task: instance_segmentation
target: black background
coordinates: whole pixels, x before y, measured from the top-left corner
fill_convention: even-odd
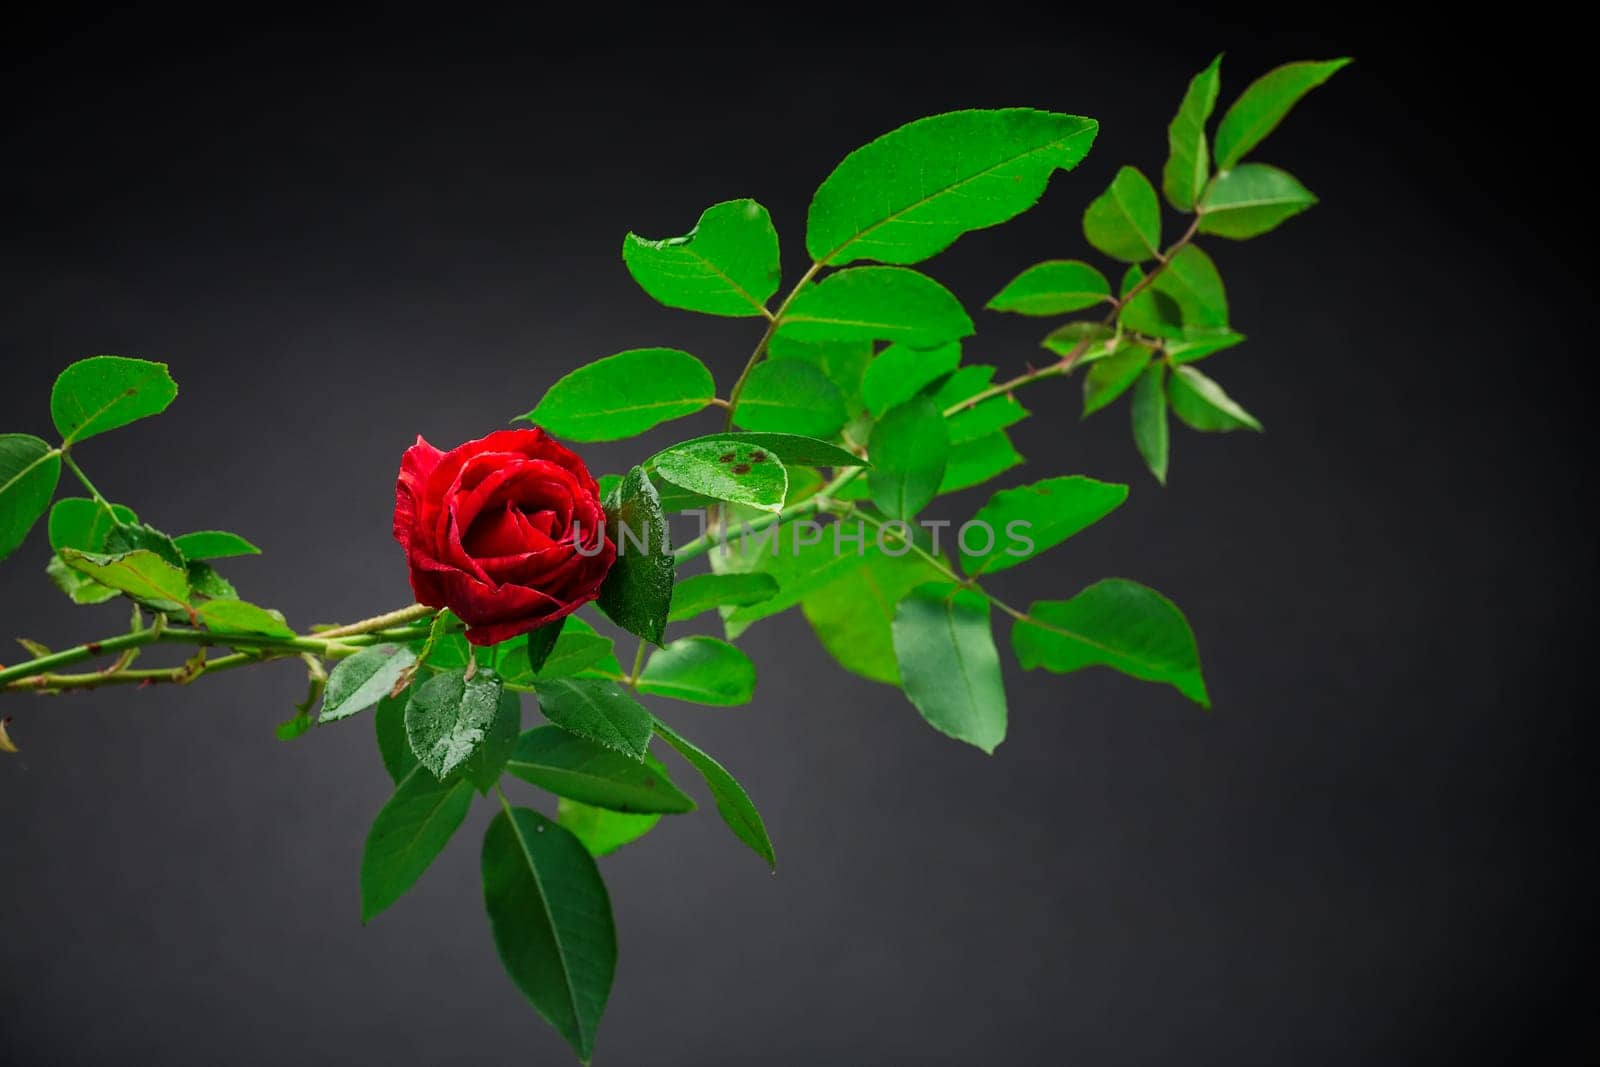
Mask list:
[[[348,620],[409,601],[389,522],[397,457],[418,431],[447,448],[530,408],[552,378],[592,358],[648,343],[691,349],[728,383],[755,338],[754,324],[656,308],[629,280],[617,252],[623,233],[681,234],[708,203],[747,194],[770,206],[796,276],[808,194],[843,153],[906,120],[955,107],[1024,104],[1097,116],[1103,128],[1091,157],[1013,224],[969,236],[926,266],[975,309],[1024,265],[1086,254],[1077,219],[1122,162],[1159,172],[1167,122],[1188,78],[1225,47],[1223,106],[1251,78],[1285,59],[1359,56],[1256,153],[1300,175],[1324,204],[1249,244],[1210,241],[1247,343],[1206,367],[1268,425],[1265,436],[1175,434],[1170,489],[1140,471],[1122,405],[1079,425],[1075,385],[1039,385],[1016,437],[1030,478],[1078,471],[1134,484],[1129,504],[1067,547],[995,582],[1008,600],[1066,596],[1105,574],[1133,576],[1174,596],[1198,631],[1216,710],[1103,671],[1062,678],[1007,669],[1011,738],[992,759],[929,731],[899,695],[836,669],[797,616],[759,623],[743,642],[763,672],[748,709],[663,709],[741,777],[764,812],[781,864],[771,877],[705,807],[605,860],[623,951],[597,1054],[605,1064],[1380,1063],[1518,1059],[1532,1041],[1576,1030],[1591,851],[1576,704],[1594,569],[1584,396],[1588,274],[1574,230],[1589,185],[1564,108],[1567,59],[1540,45],[1488,38],[1452,53],[1347,25],[1312,33],[1162,26],[1154,11],[1142,27],[1081,30],[1064,14],[1012,33],[887,46],[894,31],[859,32],[854,49],[771,47],[752,29],[726,50],[669,38],[604,52],[530,22],[397,33],[378,23],[310,34],[254,29],[196,42],[129,16],[10,35],[4,87],[0,429],[46,434],[49,382],[69,360],[104,351],[170,361],[183,393],[166,415],[84,444],[78,455],[102,489],[165,529],[234,528],[267,550],[226,568],[247,597],[283,608],[294,622]],[[487,803],[409,896],[366,929],[358,921],[356,874],[363,837],[389,788],[364,717],[283,745],[271,733],[304,688],[290,665],[210,678],[193,688],[5,701],[22,754],[0,762],[0,1059],[10,1063],[565,1063],[571,1055],[500,974],[481,909],[476,847]],[[122,626],[121,607],[74,609],[44,582],[42,528],[0,571],[4,628],[58,646]],[[1020,369],[1044,325],[980,312],[969,358]],[[616,470],[641,454],[639,442],[585,447],[596,471]],[[710,414],[651,434],[650,445],[712,427]],[[978,490],[943,505],[958,522],[985,498]]]

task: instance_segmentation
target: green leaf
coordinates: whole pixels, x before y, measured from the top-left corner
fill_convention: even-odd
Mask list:
[[[593,858],[574,834],[528,808],[507,809],[494,817],[484,839],[481,865],[486,905],[498,953],[509,976],[542,1017],[561,1033],[586,1065],[593,1055],[596,1030],[610,991],[616,964],[616,937],[609,898]]]
[[[46,575],[55,586],[76,604],[96,604],[105,602],[121,595],[120,591],[101,584],[70,568],[57,556],[53,555],[46,564]]]
[[[863,400],[873,417],[878,418],[892,408],[910,399],[929,385],[955,370],[961,360],[962,348],[960,342],[951,342],[931,348],[917,348],[903,344],[890,345],[868,366],[862,384]]]
[[[67,367],[58,377],[52,389],[50,404],[54,425],[63,438],[63,448],[84,439],[161,412],[175,399],[178,389],[170,375],[166,364],[102,354],[78,361]]]
[[[641,762],[647,753],[651,731],[650,714],[614,681],[591,678],[539,679],[536,688],[540,708],[550,721],[571,733]]]
[[[1169,449],[1169,434],[1164,387],[1166,368],[1163,363],[1156,361],[1149,364],[1134,386],[1131,408],[1131,417],[1134,441],[1138,450],[1152,473],[1160,484],[1165,485],[1168,467]]]
[[[1176,338],[1225,330],[1228,323],[1228,307],[1224,285],[1212,260],[1204,251],[1193,245],[1187,245],[1172,256],[1166,267],[1146,289],[1127,303],[1121,312],[1120,319],[1125,328],[1161,337]]]
[[[378,704],[374,714],[375,730],[379,751],[386,770],[397,786],[419,765],[405,731],[404,711],[409,699],[409,689],[396,696],[385,696]]]
[[[942,412],[960,408],[945,421],[951,447],[982,438],[1016,423],[1029,416],[1029,412],[1012,393],[995,396],[971,406],[962,405],[990,388],[996,368],[988,365],[970,365],[961,368],[947,379],[932,396],[935,407]]]
[[[245,633],[284,637],[294,637],[294,631],[286,625],[280,615],[251,603],[236,599],[212,599],[198,606],[195,612],[208,629],[219,632]]]
[[[1112,258],[1135,263],[1155,258],[1160,254],[1161,224],[1159,202],[1155,190],[1140,171],[1125,165],[1119,171],[1106,191],[1089,204],[1083,217],[1083,227],[1086,238],[1092,246]]]
[[[944,476],[938,488],[939,496],[981,484],[1024,462],[1023,457],[1017,453],[1005,431],[1001,430],[950,448]]]
[[[318,720],[324,723],[346,718],[377,703],[388,695],[399,680],[417,661],[416,653],[406,646],[395,644],[380,644],[363,649],[336,664],[329,675]]]
[[[442,672],[414,686],[405,713],[406,732],[412,749],[421,764],[441,780],[446,779],[488,740],[498,715],[502,681],[491,669],[479,669],[468,679],[462,671]]]
[[[260,554],[260,549],[239,535],[223,531],[197,531],[177,536],[174,540],[179,550],[187,560],[206,560]]]
[[[1061,476],[998,492],[978,512],[971,522],[986,525],[991,532],[991,550],[978,555],[969,554],[965,547],[973,538],[960,540],[962,569],[974,578],[1018,565],[1061,543],[1106,516],[1122,504],[1128,495],[1128,486],[1077,476]],[[1023,551],[1024,538],[1030,547]]]
[[[731,438],[712,437],[697,439],[665,450],[654,457],[655,472],[659,477],[680,487],[709,498],[743,504],[774,513],[781,511],[787,494],[788,478],[784,464],[766,450]]]
[[[1041,263],[1027,269],[1011,281],[986,305],[990,310],[1036,316],[1050,316],[1088,308],[1111,299],[1109,284],[1102,273],[1088,264],[1080,261],[1055,260]]]
[[[575,616],[568,616],[566,626],[537,675],[541,679],[573,676],[595,668],[615,676],[620,676],[621,668],[613,653],[612,639],[599,634],[584,620]]]
[[[685,621],[714,608],[726,605],[750,605],[769,599],[778,592],[778,584],[771,575],[763,573],[745,574],[702,574],[680,580],[674,588],[672,609],[668,618],[669,622]]]
[[[1261,424],[1224,392],[1217,383],[1192,366],[1179,366],[1167,381],[1167,396],[1173,414],[1190,427],[1200,431],[1223,432],[1241,429],[1262,430]]]
[[[172,538],[163,532],[145,523],[117,523],[108,532],[105,543],[105,551],[110,554],[119,554],[140,550],[152,551],[174,567],[186,568],[188,563]],[[189,584],[196,586],[192,575]],[[205,591],[199,590],[206,595],[215,595]],[[231,586],[227,595],[233,596]]]
[[[768,211],[752,199],[738,199],[715,204],[702,213],[694,229],[682,237],[650,241],[630,232],[623,241],[623,258],[632,276],[647,293],[663,305],[711,314],[736,317],[761,315],[780,283],[779,241]]]
[[[718,812],[733,833],[767,863],[770,868],[775,869],[775,853],[761,816],[742,785],[717,761],[666,725],[658,718],[653,718],[654,731],[699,772],[710,790]]]
[[[1088,416],[1110,404],[1128,390],[1139,377],[1152,358],[1153,350],[1141,344],[1127,344],[1112,355],[1092,363],[1084,379],[1084,398],[1083,417]]]
[[[471,806],[472,786],[464,780],[442,783],[421,766],[416,767],[400,782],[392,798],[382,807],[368,834],[362,858],[360,877],[362,922],[370,921],[400,898],[421,877],[466,818]]]
[[[486,796],[497,785],[521,733],[521,703],[518,694],[501,687],[494,715],[485,732],[483,740],[461,765],[462,776]]]
[[[1216,177],[1200,202],[1200,232],[1235,239],[1247,239],[1271,231],[1283,222],[1315,205],[1318,199],[1294,177],[1281,169],[1260,163],[1245,163]]]
[[[312,729],[315,724],[311,717],[303,711],[274,727],[274,735],[277,740],[284,742],[294,741]]]
[[[799,360],[767,360],[752,369],[738,398],[734,414],[734,422],[744,429],[831,438],[848,419],[843,397],[836,386],[814,365]]]
[[[915,263],[942,251],[964,233],[1005,222],[1036,204],[1054,170],[1074,168],[1088,152],[1099,126],[1093,119],[1013,107],[996,110],[963,110],[920,119],[890,132],[849,154],[831,173],[814,195],[807,220],[807,249],[814,261],[839,266],[862,258],[901,264]]]
[[[120,554],[87,553],[70,548],[59,551],[59,556],[68,566],[102,585],[118,590],[140,603],[159,611],[184,611],[190,598],[190,588],[187,574],[169,563],[154,552],[142,549]]]
[[[207,563],[200,561],[195,561],[188,564],[186,570],[191,588],[199,596],[221,599],[238,599],[236,588]]]
[[[1350,62],[1348,57],[1329,61],[1304,61],[1287,64],[1267,73],[1250,85],[1224,114],[1213,140],[1218,171],[1230,170],[1252,149],[1270,134],[1301,98]]]
[[[64,498],[57,501],[51,509],[47,527],[49,540],[53,549],[72,548],[87,552],[101,552],[105,550],[108,537],[114,528],[121,524],[134,524],[139,521],[133,511],[121,505],[106,506],[87,498]]]
[[[822,645],[842,667],[864,678],[897,686],[901,682],[893,644],[892,625],[897,602],[918,585],[941,579],[943,575],[920,555],[899,548],[885,538],[891,550],[905,552],[897,556],[873,550],[862,566],[854,567],[806,596],[801,603],[802,611]]]
[[[918,587],[899,601],[893,625],[893,639],[903,687],[908,697],[929,723],[941,732],[991,753],[1005,737],[1007,709],[998,656],[991,631],[988,601],[978,593],[946,583],[930,583]]]
[[[660,814],[624,814],[588,805],[562,797],[558,799],[558,813],[557,822],[580,840],[590,855],[598,859],[641,837],[655,826],[661,819]]]
[[[1225,332],[1198,336],[1181,340],[1168,341],[1163,346],[1171,363],[1178,364],[1196,362],[1214,353],[1234,346],[1246,340],[1245,335],[1231,332]]]
[[[933,499],[945,474],[949,451],[948,431],[940,411],[928,397],[917,397],[889,411],[873,428],[869,449],[874,466],[868,477],[873,501],[888,518],[909,520]]]
[[[1167,598],[1147,587],[1125,579],[1106,579],[1088,587],[1068,601],[1038,601],[1029,606],[1030,621],[1017,621],[1012,632],[1013,648],[1024,669],[1042,667],[1059,674],[1091,666],[1107,666],[1142,680],[1168,683],[1203,707],[1210,707],[1193,634],[1182,612]]]
[[[773,597],[723,613],[728,638],[734,639],[753,622],[793,607],[806,595],[865,562],[866,554],[875,551],[870,534],[865,535],[863,552],[856,551],[853,541],[862,524],[854,524],[847,536],[835,537],[844,530],[837,524],[817,528],[814,541],[809,539],[813,531],[795,521],[754,532],[743,538],[733,530],[727,547],[712,554],[712,564],[724,573],[766,573],[776,580],[779,589]]]
[[[686,441],[663,451],[672,451],[703,442],[731,443],[761,450],[779,459],[786,465],[822,466],[839,468],[866,466],[865,460],[834,444],[812,437],[792,433],[770,432],[724,432]],[[659,457],[660,452],[650,462]]]
[[[743,652],[727,642],[706,635],[696,635],[676,640],[652,653],[639,678],[638,689],[640,693],[713,706],[732,706],[748,703],[752,698],[756,681],[756,667]]]
[[[769,358],[776,360],[790,359],[809,363],[823,372],[844,397],[847,409],[853,412],[861,408],[861,388],[864,373],[872,360],[875,346],[871,340],[813,342],[804,342],[780,335],[774,335],[769,341],[767,350]]]
[[[1216,104],[1220,87],[1220,65],[1222,57],[1219,53],[1208,67],[1191,80],[1179,109],[1168,128],[1169,155],[1163,170],[1163,189],[1169,202],[1179,211],[1190,212],[1205,187],[1210,175],[1206,133],[1206,126]]]
[[[796,294],[779,323],[780,336],[799,341],[884,340],[926,348],[971,335],[975,328],[959,301],[948,289],[922,273],[902,267],[858,267],[836,272]]]
[[[1108,326],[1098,322],[1071,322],[1063,325],[1045,337],[1041,343],[1043,347],[1064,359],[1071,359],[1076,366],[1108,355],[1116,348],[1116,332]]]
[[[530,677],[541,669],[554,650],[568,617],[563,617],[529,632],[523,647],[526,655],[528,672]]]
[[[607,511],[607,533],[619,553],[601,588],[597,604],[613,622],[629,632],[660,645],[670,604],[676,564],[668,542],[667,524],[657,491],[640,466],[631,468],[620,489],[618,506]]]
[[[23,541],[33,526],[49,507],[59,480],[61,465],[60,453],[43,440],[27,434],[0,434],[0,561],[10,555]]]
[[[578,368],[553,384],[533,410],[520,417],[538,425],[554,435],[576,441],[618,440],[636,435],[660,423],[692,414],[708,406],[715,397],[715,383],[709,370],[693,355],[671,348],[644,348],[625,351]]]
[[[553,724],[522,733],[505,767],[510,774],[560,796],[608,810],[635,813],[685,813],[695,809],[694,801],[672,782],[664,767],[648,754],[643,762],[618,753],[577,736]]]

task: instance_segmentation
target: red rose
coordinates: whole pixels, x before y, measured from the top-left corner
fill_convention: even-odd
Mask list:
[[[397,484],[394,533],[406,554],[416,600],[431,607],[450,609],[468,625],[465,635],[471,643],[488,646],[562,618],[596,597],[617,553],[608,537],[597,485],[580,458],[539,429],[502,430],[442,453],[420,437],[404,454]]]

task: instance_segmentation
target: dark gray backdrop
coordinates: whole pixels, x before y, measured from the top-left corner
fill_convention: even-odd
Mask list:
[[[68,360],[104,351],[169,360],[183,391],[168,415],[84,445],[80,457],[101,487],[165,529],[235,528],[267,551],[227,568],[244,592],[303,623],[349,619],[408,601],[401,558],[388,532],[397,457],[418,431],[444,447],[502,425],[568,368],[628,346],[671,343],[701,354],[726,383],[754,341],[752,325],[659,309],[634,287],[618,258],[623,233],[680,234],[710,202],[750,194],[770,206],[797,272],[808,193],[843,153],[905,120],[951,107],[1029,104],[1098,116],[1103,133],[1085,166],[1054,181],[1040,208],[927,264],[974,309],[1025,264],[1084,253],[1078,214],[1123,162],[1159,171],[1166,123],[1188,77],[1225,46],[1225,100],[1276,61],[1356,52],[1363,59],[1305,104],[1259,155],[1299,174],[1325,204],[1256,243],[1211,242],[1248,344],[1207,364],[1269,427],[1266,436],[1175,433],[1171,488],[1159,490],[1135,460],[1124,405],[1079,425],[1076,385],[1040,385],[1016,437],[1029,478],[1081,471],[1134,484],[1127,507],[1062,550],[998,580],[1008,599],[1067,595],[1101,575],[1134,576],[1174,596],[1197,628],[1216,710],[1102,671],[1064,678],[1010,670],[1011,737],[993,759],[934,734],[896,694],[835,669],[798,617],[760,623],[744,642],[762,670],[758,702],[743,710],[665,709],[740,775],[763,810],[781,859],[774,878],[709,813],[670,822],[606,862],[623,951],[598,1054],[608,1064],[1419,1062],[1508,1054],[1567,1019],[1577,962],[1577,857],[1592,853],[1574,776],[1577,639],[1591,618],[1592,541],[1574,313],[1585,303],[1555,235],[1566,174],[1543,77],[1510,49],[1468,79],[1378,34],[1030,30],[1033,45],[791,51],[544,48],[538,27],[486,26],[379,44],[365,31],[313,37],[259,32],[191,46],[127,22],[59,27],[7,43],[0,429],[46,433],[48,383]],[[293,666],[209,678],[196,688],[4,702],[23,755],[0,760],[0,1059],[16,1063],[562,1063],[569,1055],[500,974],[481,909],[476,851],[487,804],[411,894],[367,929],[358,923],[356,874],[362,838],[388,790],[365,717],[284,746],[271,736],[304,685]],[[122,608],[72,609],[44,582],[42,530],[0,569],[4,629],[58,645],[121,626]],[[1013,372],[1035,355],[1042,324],[981,313],[972,355]],[[637,445],[587,447],[596,471],[621,469]],[[983,493],[955,497],[940,513],[959,521]],[[692,420],[651,436],[651,443],[711,426]]]

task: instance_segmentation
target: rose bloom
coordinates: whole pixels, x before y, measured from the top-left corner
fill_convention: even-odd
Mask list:
[[[617,552],[607,535],[598,486],[579,457],[538,428],[499,431],[442,453],[420,437],[404,454],[397,483],[393,533],[405,551],[415,598],[426,606],[450,609],[467,624],[466,638],[475,645],[490,645],[561,619],[597,596]]]

